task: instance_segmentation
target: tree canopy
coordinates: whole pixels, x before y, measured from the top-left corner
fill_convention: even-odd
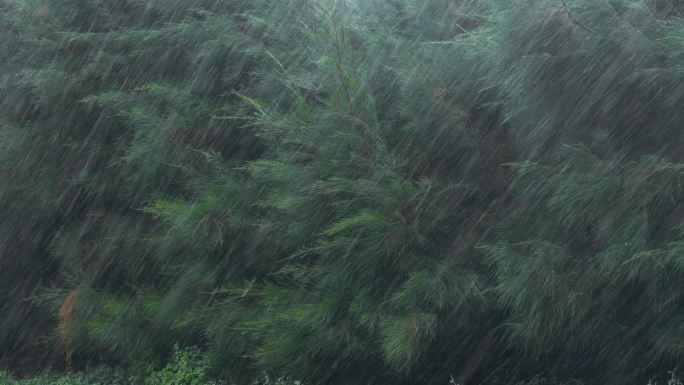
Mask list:
[[[228,0],[0,0],[0,293],[0,363],[11,366],[30,360],[44,366],[81,368],[101,361],[125,365],[165,360],[177,345],[199,345],[208,356],[207,366],[236,384],[247,384],[263,371],[302,379],[307,384],[386,384],[509,383],[538,373],[589,384],[634,382],[675,367],[684,352],[684,130],[684,6],[674,0]]]

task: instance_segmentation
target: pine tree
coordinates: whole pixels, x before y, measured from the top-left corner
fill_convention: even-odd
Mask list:
[[[6,220],[0,223],[0,309],[9,316],[0,317],[0,355],[7,357],[14,346],[32,343],[37,335],[51,335],[58,352],[60,334],[76,367],[98,354],[122,364],[159,360],[172,352],[174,344],[201,345],[209,354],[213,369],[236,383],[251,383],[259,372],[288,373],[311,384],[435,384],[509,381],[539,373],[593,383],[636,380],[671,367],[682,353],[681,332],[681,148],[682,7],[675,2],[630,0],[590,1],[402,0],[380,1],[132,1],[73,0],[24,2],[0,0],[0,208]],[[25,302],[39,283],[49,288],[37,296],[54,311],[54,322],[34,321],[41,310]]]

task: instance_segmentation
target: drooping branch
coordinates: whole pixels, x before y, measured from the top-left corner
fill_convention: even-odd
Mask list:
[[[565,10],[569,17],[573,22],[574,23],[585,30],[589,32],[592,32],[592,30],[578,20],[576,19],[567,6],[565,2],[565,0],[561,0],[561,2]]]

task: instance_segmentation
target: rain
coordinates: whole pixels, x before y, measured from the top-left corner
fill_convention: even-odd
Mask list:
[[[0,0],[0,385],[679,385],[684,341],[684,2],[667,0]]]

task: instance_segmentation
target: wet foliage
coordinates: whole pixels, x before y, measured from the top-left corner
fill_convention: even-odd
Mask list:
[[[83,369],[104,364],[134,369],[179,358],[177,344],[201,348],[201,372],[232,384],[251,384],[264,373],[309,384],[512,384],[524,380],[595,384],[643,383],[676,367],[684,352],[684,109],[684,5],[672,0],[230,0],[0,0],[0,364],[16,374]],[[150,377],[150,384],[166,383],[177,374],[173,366]]]

